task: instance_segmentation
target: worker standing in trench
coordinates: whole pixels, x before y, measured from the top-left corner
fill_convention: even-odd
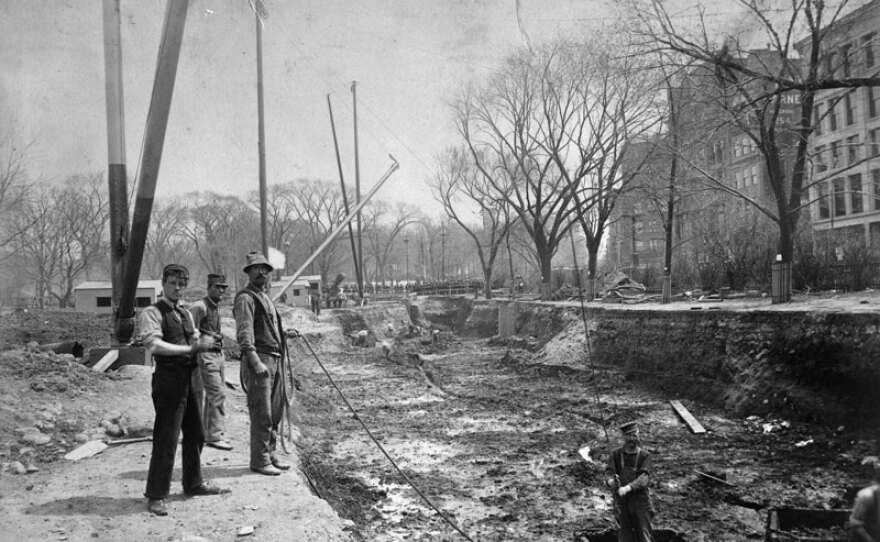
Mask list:
[[[249,252],[243,270],[248,276],[248,285],[236,294],[233,309],[237,331],[237,340],[241,349],[241,382],[246,389],[250,423],[250,469],[257,473],[275,477],[291,467],[290,463],[285,462],[275,454],[285,403],[285,373],[286,339],[298,337],[296,330],[284,331],[278,311],[268,294],[269,276],[273,269],[264,255],[257,252]]]
[[[218,350],[219,346],[210,336],[200,337],[198,329],[194,326],[190,313],[181,307],[179,303],[188,284],[188,269],[182,265],[170,264],[163,269],[162,283],[163,297],[140,313],[138,324],[138,337],[151,353],[155,361],[155,369],[152,378],[152,399],[155,411],[152,450],[145,493],[149,511],[158,516],[168,515],[165,501],[169,493],[179,436],[182,430],[182,483],[185,494],[190,496],[217,495],[228,491],[206,483],[202,477],[200,455],[205,441],[200,410],[193,384],[194,375],[198,371],[196,357],[199,353]]]
[[[201,377],[197,392],[202,411],[203,426],[205,434],[205,445],[227,451],[234,448],[225,438],[225,386],[224,355],[220,350],[202,353],[198,355],[199,372]],[[219,304],[228,286],[225,275],[212,273],[207,275],[207,295],[193,304],[190,309],[195,325],[201,335],[210,336],[222,346],[222,338],[220,326]]]
[[[640,447],[638,422],[632,421],[619,426],[624,444],[610,453],[605,472],[605,483],[613,492],[615,518],[618,524],[618,542],[654,542],[651,522],[654,515],[654,510],[649,491],[650,478],[653,468],[653,463],[650,453]]]
[[[856,542],[880,542],[880,465],[875,465],[871,485],[860,490],[855,499],[849,522],[851,533],[851,541]]]

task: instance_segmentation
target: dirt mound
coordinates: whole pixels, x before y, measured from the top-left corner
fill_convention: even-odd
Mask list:
[[[559,333],[544,345],[535,358],[535,362],[551,365],[560,365],[573,368],[583,368],[588,359],[588,344],[584,329],[583,321],[573,320]]]
[[[100,315],[59,309],[60,310],[3,310],[0,314],[0,351],[23,347],[31,342],[42,344],[76,340],[86,348],[109,342],[113,325],[110,315]]]

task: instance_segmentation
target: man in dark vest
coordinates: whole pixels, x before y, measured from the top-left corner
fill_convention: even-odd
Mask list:
[[[248,285],[236,294],[233,309],[237,330],[237,338],[241,351],[241,382],[246,391],[250,420],[250,467],[252,471],[265,475],[275,476],[292,466],[276,456],[276,447],[280,425],[285,406],[285,378],[291,377],[285,364],[287,334],[283,328],[281,319],[269,294],[269,277],[273,268],[261,253],[249,252],[243,272],[248,275]],[[295,329],[288,336],[296,337]]]
[[[204,442],[204,437],[199,406],[193,389],[192,380],[197,366],[196,355],[202,352],[217,350],[217,345],[208,337],[201,339],[188,311],[179,305],[188,283],[188,270],[182,265],[170,264],[164,267],[162,280],[163,294],[161,299],[140,313],[138,324],[138,337],[153,355],[155,369],[152,378],[152,396],[155,412],[152,451],[145,494],[150,512],[160,516],[168,515],[165,500],[169,493],[179,435],[182,430],[182,482],[184,493],[190,496],[215,495],[228,492],[205,482],[201,474],[200,456]]]
[[[651,522],[654,515],[654,511],[649,491],[650,477],[653,471],[653,463],[649,452],[640,447],[638,422],[632,421],[619,426],[623,439],[623,446],[611,452],[605,471],[605,482],[613,491],[615,516],[618,523],[618,542],[653,542],[652,527]]]
[[[224,355],[222,351],[210,351],[198,354],[198,360],[201,384],[196,391],[202,411],[206,445],[221,450],[232,450],[232,446],[225,438],[225,388]],[[219,345],[223,343],[220,325],[219,304],[228,286],[224,275],[212,273],[207,276],[207,296],[193,303],[190,309],[194,323],[200,335],[213,337]]]

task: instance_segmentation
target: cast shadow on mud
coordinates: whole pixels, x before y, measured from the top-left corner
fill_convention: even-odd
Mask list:
[[[50,516],[99,515],[103,517],[114,517],[130,515],[144,515],[146,499],[142,496],[118,498],[99,496],[75,496],[33,505],[25,509],[25,515]],[[184,494],[170,495],[166,501],[173,502],[183,500],[187,498]]]

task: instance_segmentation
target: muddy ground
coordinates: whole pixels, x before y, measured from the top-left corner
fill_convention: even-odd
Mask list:
[[[83,432],[95,436],[114,418],[126,428],[152,423],[148,372],[140,369],[100,375],[85,371],[73,358],[36,353],[20,346],[27,340],[49,342],[68,339],[75,333],[96,339],[105,333],[103,323],[77,314],[19,314],[3,320],[0,335],[7,350],[0,355],[0,533],[16,532],[18,540],[235,540],[241,526],[257,527],[250,540],[360,540],[601,541],[613,524],[609,498],[599,477],[609,449],[618,443],[613,428],[623,420],[640,419],[644,444],[656,455],[655,499],[657,527],[689,541],[763,540],[768,509],[778,507],[846,509],[853,489],[868,480],[865,459],[878,455],[876,434],[854,434],[849,428],[799,424],[780,419],[736,418],[683,401],[709,432],[694,436],[668,406],[675,389],[659,391],[627,379],[615,366],[572,362],[572,353],[583,341],[581,327],[569,326],[545,345],[522,340],[463,339],[445,331],[438,338],[401,336],[400,308],[366,319],[355,310],[324,311],[319,321],[300,311],[288,311],[285,318],[301,331],[339,389],[334,388],[303,340],[293,345],[302,389],[298,395],[299,447],[290,455],[303,469],[272,480],[253,475],[246,469],[247,418],[242,391],[230,389],[230,433],[236,448],[231,454],[208,449],[203,457],[208,476],[234,492],[218,498],[183,499],[175,486],[168,519],[146,515],[141,495],[149,456],[148,442],[111,448],[99,455],[73,464],[62,459]],[[353,347],[344,333],[367,326],[378,340],[396,338],[394,349],[387,357],[380,346]],[[39,444],[23,440],[35,427],[50,440]],[[448,522],[408,485],[407,478],[448,518]],[[362,421],[391,458],[385,456],[357,421]],[[697,470],[728,481],[722,484],[696,474]],[[15,462],[32,473],[13,474]],[[358,415],[354,416],[340,397],[340,390]],[[231,381],[237,373],[236,362],[230,361]]]
[[[670,407],[675,388],[661,392],[628,380],[615,366],[571,363],[570,345],[582,343],[582,327],[571,326],[538,351],[521,349],[489,339],[464,340],[444,332],[439,343],[422,344],[425,338],[398,340],[397,351],[386,358],[381,348],[351,348],[319,357],[352,407],[403,472],[433,505],[427,504],[369,438],[315,361],[303,365],[307,384],[301,396],[306,465],[323,492],[339,512],[357,523],[362,540],[460,540],[501,541],[614,540],[601,535],[614,527],[609,497],[600,478],[610,448],[619,444],[613,428],[624,420],[640,419],[644,444],[656,457],[654,488],[656,527],[683,540],[702,542],[764,540],[768,511],[775,507],[838,509],[850,506],[853,489],[866,482],[871,470],[861,462],[877,454],[876,434],[855,434],[845,426],[825,427],[769,418],[736,418],[683,401],[708,432],[693,435]],[[846,539],[842,532],[803,529],[800,534]],[[389,322],[372,322],[378,339],[390,339],[393,334],[382,332]],[[578,452],[589,448],[589,462]],[[445,522],[432,505],[451,519]],[[697,471],[727,481],[717,482]]]

